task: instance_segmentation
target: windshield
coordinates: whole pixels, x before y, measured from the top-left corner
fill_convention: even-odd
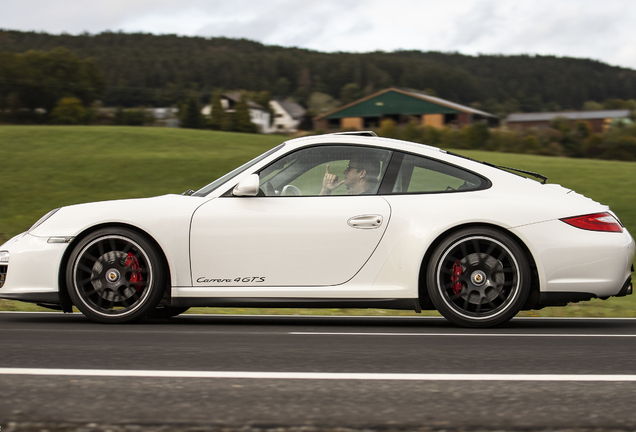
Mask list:
[[[248,169],[267,157],[280,149],[284,146],[284,143],[266,152],[246,163],[237,168],[194,193],[193,196],[206,196],[210,193],[229,180],[233,177]]]

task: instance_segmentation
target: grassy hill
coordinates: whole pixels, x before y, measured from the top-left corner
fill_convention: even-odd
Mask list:
[[[75,203],[113,199],[143,197],[172,193],[180,193],[188,189],[198,189],[255,156],[284,141],[286,137],[166,128],[30,126],[0,126],[0,156],[2,167],[0,171],[0,235],[7,237],[23,231],[50,209]],[[461,150],[464,155],[497,164],[535,171],[547,175],[550,183],[558,183],[611,207],[631,231],[636,233],[636,163],[550,157]]]
[[[198,189],[255,156],[284,141],[285,137],[165,128],[93,127],[0,126],[0,243],[14,235],[27,229],[44,214],[53,208],[82,202],[151,196],[169,193],[180,193],[188,189]],[[550,183],[558,183],[611,207],[631,232],[636,234],[636,163],[558,158],[513,154],[460,151],[467,156],[497,164],[535,171],[548,176]],[[613,314],[634,315],[636,298],[603,301],[601,309],[611,308]],[[589,315],[591,302],[582,306],[554,309],[558,313],[582,309]]]
[[[0,197],[0,236],[11,236],[27,229],[41,216],[53,208],[76,203],[114,199],[143,197],[182,192],[189,189],[198,189],[255,156],[283,141],[282,137],[163,128],[108,127],[46,127],[0,126],[0,152],[1,158],[0,183],[2,190]]]

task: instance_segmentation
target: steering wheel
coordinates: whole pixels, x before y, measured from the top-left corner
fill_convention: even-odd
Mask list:
[[[301,196],[302,194],[299,188],[293,185],[289,184],[289,185],[284,186],[281,192],[281,196]]]

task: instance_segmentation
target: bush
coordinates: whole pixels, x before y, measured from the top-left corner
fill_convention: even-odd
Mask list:
[[[541,145],[538,138],[534,135],[531,134],[522,139],[522,149],[523,153],[534,154],[539,154],[541,151]]]
[[[142,126],[146,124],[152,124],[155,120],[154,116],[143,108],[133,109],[124,109],[120,106],[115,113],[114,122],[116,125],[133,126]]]
[[[487,145],[490,135],[489,127],[486,123],[480,122],[462,128],[460,133],[462,140],[466,144],[467,148],[472,149],[485,149]]]
[[[377,133],[380,136],[388,138],[400,138],[401,133],[398,129],[394,120],[390,119],[386,119],[381,122],[380,127]]]
[[[462,141],[458,130],[451,128],[446,127],[441,129],[440,132],[441,132],[440,137],[439,146],[445,148],[465,149],[468,146]]]
[[[191,97],[180,107],[179,114],[182,129],[183,128],[202,129],[205,125],[205,119],[201,113],[201,108],[196,98],[195,97]]]
[[[51,114],[51,123],[55,124],[68,125],[86,124],[90,122],[91,118],[91,111],[84,107],[80,99],[73,97],[68,97],[59,99]]]
[[[629,161],[636,161],[636,137],[630,136],[620,136],[616,138],[608,140],[605,150],[601,155],[601,158],[605,159]]]
[[[430,126],[425,126],[422,130],[422,139],[423,143],[434,146],[438,146],[441,141],[441,135],[442,135],[440,130],[434,127],[429,125]]]
[[[557,118],[551,123],[551,127],[528,129],[509,129],[503,128],[491,129],[484,123],[476,123],[459,129],[448,127],[439,129],[431,126],[421,126],[416,122],[412,121],[406,125],[399,126],[391,119],[384,120],[375,132],[380,136],[422,143],[443,148],[481,150],[556,156],[599,158],[603,159],[636,161],[636,124],[629,124],[615,127],[601,134],[594,133],[587,122],[579,122],[571,128],[568,121],[562,118]]]
[[[604,151],[605,150],[603,137],[599,134],[592,134],[584,141],[583,148],[583,152],[586,157],[593,158],[599,158]]]
[[[415,121],[410,121],[404,128],[401,134],[401,139],[409,141],[422,143],[424,142],[423,131],[422,127],[418,125]]]

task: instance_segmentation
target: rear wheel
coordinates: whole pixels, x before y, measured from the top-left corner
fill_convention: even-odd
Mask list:
[[[516,315],[527,299],[531,282],[529,265],[526,256],[516,242],[509,236],[499,231],[488,228],[472,228],[459,231],[449,236],[435,249],[427,268],[427,290],[432,302],[443,316],[455,324],[466,327],[489,327],[503,324]]]
[[[124,323],[133,322],[142,318],[155,308],[161,299],[166,286],[166,278],[161,259],[155,247],[142,236],[131,230],[123,228],[107,228],[96,231],[80,241],[73,250],[69,259],[66,276],[69,295],[77,308],[85,315],[95,321],[106,323]]]

